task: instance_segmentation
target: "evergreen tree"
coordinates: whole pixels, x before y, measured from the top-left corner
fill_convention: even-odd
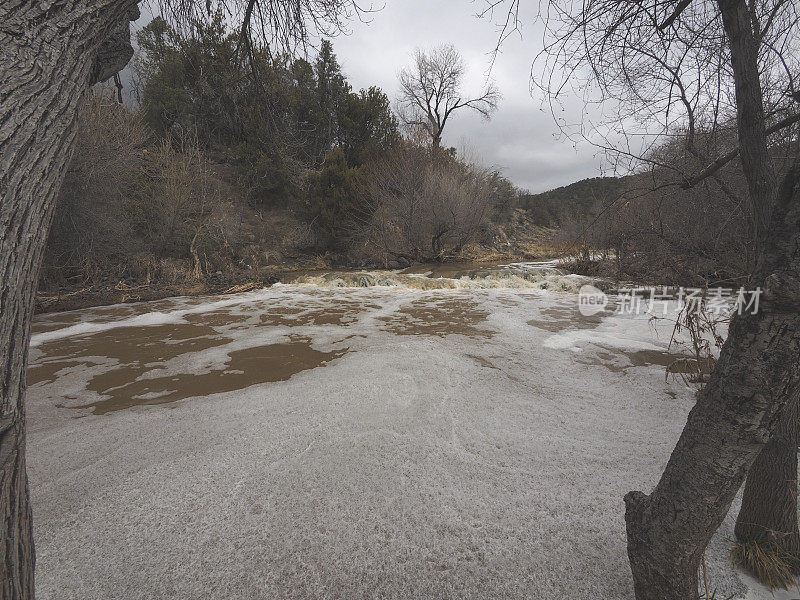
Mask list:
[[[320,173],[316,178],[310,197],[310,213],[322,234],[325,247],[340,251],[346,244],[348,233],[363,211],[363,195],[361,189],[361,174],[359,169],[348,167],[345,155],[341,148],[336,148],[325,157]]]
[[[329,41],[324,40],[314,61],[271,55],[265,49],[257,47],[246,53],[236,53],[238,36],[226,31],[222,14],[205,24],[196,24],[190,35],[178,35],[160,18],[155,19],[138,34],[141,55],[138,61],[138,70],[143,82],[142,110],[147,122],[161,135],[196,135],[201,145],[218,153],[234,165],[242,188],[250,201],[256,203],[283,202],[298,195],[298,183],[305,169],[320,169],[326,156],[336,147],[341,147],[347,166],[354,167],[375,159],[398,139],[397,123],[385,94],[375,87],[355,93],[351,91]]]
[[[361,89],[359,93],[349,93],[339,118],[339,145],[343,149],[349,165],[358,166],[377,158],[399,140],[398,122],[391,110],[389,99],[379,88],[373,86],[366,90]]]
[[[323,40],[315,62],[314,69],[316,77],[316,96],[319,109],[319,119],[316,138],[320,159],[326,155],[338,141],[339,128],[338,118],[344,107],[351,88],[346,81],[333,50],[332,44],[327,40]]]

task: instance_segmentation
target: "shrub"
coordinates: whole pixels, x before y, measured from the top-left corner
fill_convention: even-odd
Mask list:
[[[80,115],[75,150],[59,195],[45,253],[40,280],[46,285],[61,285],[69,281],[90,281],[105,275],[115,278],[123,275],[129,257],[142,249],[140,242],[134,234],[123,206],[126,193],[125,180],[142,166],[142,151],[148,142],[149,134],[134,113],[115,103],[111,94],[90,94]]]
[[[155,275],[157,270],[150,264],[145,270],[137,263],[142,256],[152,256],[156,264],[166,258],[188,261],[196,275],[201,274],[201,257],[214,251],[226,241],[221,227],[210,227],[215,207],[220,203],[219,186],[206,160],[191,137],[154,141],[135,113],[115,103],[107,94],[90,95],[80,117],[76,148],[60,193],[45,254],[41,279],[42,286],[49,287],[80,282],[91,284],[102,280]]]
[[[312,220],[321,234],[324,246],[339,251],[345,247],[355,225],[362,216],[365,209],[360,169],[348,167],[345,154],[339,147],[325,157],[321,171],[314,176],[309,199],[309,211]]]
[[[494,202],[496,181],[492,172],[477,166],[460,162],[447,152],[402,141],[369,169],[370,220],[362,233],[366,244],[387,255],[418,261],[440,260],[458,253],[467,244],[486,239],[492,228],[492,217],[496,209]]]

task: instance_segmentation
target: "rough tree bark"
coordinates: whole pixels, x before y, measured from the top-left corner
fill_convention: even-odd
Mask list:
[[[741,509],[736,522],[735,533],[740,541],[752,540],[773,543],[792,556],[800,557],[800,532],[797,515],[797,476],[798,406],[800,397],[794,396],[787,404],[772,437],[753,464],[746,481]],[[798,565],[794,560],[791,566],[796,572]]]
[[[797,507],[797,432],[798,396],[791,397],[771,440],[761,452],[751,468],[745,486],[741,510],[736,522],[735,535],[741,540],[772,541],[792,555],[800,557],[800,534],[798,530]],[[731,47],[735,59],[753,61],[754,45],[749,43],[744,19],[749,18],[743,5],[732,2],[727,2],[731,5],[723,15],[731,40],[737,42],[737,47]],[[746,111],[750,107],[760,108],[760,89],[749,76],[740,94],[744,96],[739,102]],[[768,236],[766,202],[751,208],[755,216],[758,242]],[[756,169],[763,173],[765,168],[758,162],[770,159],[748,144],[742,144],[742,161],[756,162]],[[768,177],[763,176],[750,182],[751,197],[766,197],[772,183]],[[745,123],[752,123],[761,115],[755,114],[745,114]],[[800,563],[796,563],[792,566],[796,571]]]
[[[749,286],[763,288],[758,315],[746,314],[734,319],[714,373],[689,416],[685,428],[657,486],[649,496],[635,491],[625,496],[629,555],[637,600],[690,600],[698,598],[697,573],[704,549],[723,520],[752,463],[768,443],[788,400],[800,393],[800,315],[795,303],[800,291],[800,203],[797,196],[798,169],[796,164],[777,192],[775,178],[767,147],[764,115],[757,60],[757,47],[748,8],[744,0],[720,0],[718,4],[728,39],[736,88],[737,118],[742,164],[748,183],[750,203],[759,233],[759,249],[756,267]]]
[[[132,53],[128,34],[129,18],[137,17],[136,0],[52,0],[44,3],[27,0],[1,0],[0,5],[0,203],[0,391],[0,579],[0,600],[30,599],[34,597],[34,550],[25,458],[25,379],[30,328],[39,268],[57,194],[71,153],[79,108],[90,83],[111,75],[125,65]]]
[[[735,318],[714,373],[690,414],[680,439],[657,486],[649,496],[634,491],[625,496],[629,555],[637,600],[689,600],[698,598],[697,573],[703,551],[724,518],[751,465],[762,451],[782,417],[785,403],[800,394],[800,365],[796,359],[800,352],[800,318],[793,300],[800,291],[800,209],[794,177],[786,201],[775,212],[775,236],[765,247],[765,259],[752,284],[763,288],[759,313]]]

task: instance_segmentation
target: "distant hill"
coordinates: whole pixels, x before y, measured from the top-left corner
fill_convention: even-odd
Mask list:
[[[582,180],[571,184],[538,194],[528,194],[520,196],[520,207],[526,209],[528,216],[534,224],[544,226],[559,226],[567,220],[579,220],[594,212],[601,206],[617,197],[621,190],[626,177],[597,177]]]

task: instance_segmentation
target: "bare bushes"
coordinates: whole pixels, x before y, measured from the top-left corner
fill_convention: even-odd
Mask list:
[[[135,232],[143,244],[144,248],[159,260],[174,259],[190,261],[192,276],[198,280],[209,266],[204,264],[225,240],[212,222],[216,206],[220,203],[219,190],[210,166],[199,151],[193,139],[165,139],[144,152],[141,167],[131,174],[127,182],[128,191],[125,206]]]
[[[656,283],[703,286],[725,283],[733,285],[743,283],[752,267],[755,254],[754,235],[746,204],[746,183],[737,160],[718,173],[687,189],[684,174],[700,171],[704,165],[702,141],[700,137],[698,155],[689,154],[675,142],[665,144],[649,157],[655,168],[625,178],[614,197],[599,199],[582,215],[563,221],[559,241],[572,245],[572,250],[591,250],[609,258],[610,276]]]
[[[374,161],[358,167],[350,167],[342,150],[329,153],[320,171],[310,171],[306,178],[308,203],[292,203],[280,207],[249,203],[233,165],[211,161],[188,128],[159,139],[140,121],[140,115],[115,103],[111,97],[99,94],[90,96],[82,113],[77,145],[61,195],[47,247],[40,286],[45,293],[55,295],[78,288],[128,288],[143,285],[168,287],[193,286],[199,282],[218,285],[230,279],[269,278],[277,271],[307,264],[321,253],[326,262],[382,264],[442,260],[458,255],[468,245],[491,243],[499,222],[507,221],[518,191],[496,172],[456,159],[450,152],[401,141]]]
[[[124,209],[125,177],[140,168],[142,150],[147,142],[148,134],[130,112],[114,104],[113,98],[103,95],[91,95],[80,116],[80,128],[75,148],[58,201],[42,268],[42,277],[45,282],[56,283],[66,280],[87,281],[109,272],[110,277],[120,277],[124,272],[128,257],[141,250]]]
[[[270,279],[276,270],[308,263],[321,246],[320,218],[311,219],[299,206],[270,207],[250,204],[233,165],[212,161],[188,128],[158,138],[141,120],[141,114],[119,105],[106,93],[90,94],[81,114],[76,149],[58,202],[41,272],[40,287],[49,296],[84,288],[123,289],[144,285],[173,288],[177,294],[201,281],[218,288],[226,282],[249,278]],[[353,212],[358,219],[367,212],[361,205],[355,206],[349,194],[341,198],[333,194],[333,221],[329,232],[349,243],[353,220],[348,213]]]
[[[370,252],[392,260],[424,261],[441,260],[458,254],[466,244],[485,240],[491,235],[493,214],[496,203],[496,182],[491,171],[457,161],[448,152],[404,142],[399,144],[380,161],[371,167],[369,175],[369,211],[360,222],[362,244]]]
[[[60,196],[46,250],[41,282],[42,287],[54,288],[66,285],[89,285],[121,281],[149,283],[153,279],[166,279],[173,283],[197,280],[213,265],[215,254],[231,244],[224,222],[227,213],[223,210],[219,181],[191,138],[154,141],[136,115],[103,94],[90,95],[82,113],[76,148]]]

